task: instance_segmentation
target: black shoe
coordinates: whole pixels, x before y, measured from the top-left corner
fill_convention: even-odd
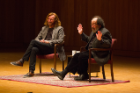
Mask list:
[[[34,76],[34,72],[29,72],[23,76],[23,78],[32,77]]]
[[[78,81],[82,80],[86,80],[89,79],[89,75],[87,74],[82,74],[79,76],[74,78],[74,80],[80,80]]]
[[[53,68],[51,68],[52,72],[56,75],[57,75],[60,80],[63,80],[64,76],[62,76],[61,72],[58,71]]]
[[[23,63],[21,58],[20,60],[19,60],[15,62],[10,62],[10,64],[17,66],[23,66]]]

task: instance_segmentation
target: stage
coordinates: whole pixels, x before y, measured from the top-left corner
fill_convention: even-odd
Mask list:
[[[117,80],[130,80],[130,82],[128,83],[111,84],[105,85],[91,86],[79,87],[73,88],[69,88],[54,86],[38,84],[21,82],[12,81],[4,80],[0,80],[0,92],[3,93],[29,93],[27,92],[34,93],[138,93],[140,90],[140,58],[123,57],[119,56],[114,56],[114,66],[113,64],[114,70],[114,78]],[[3,52],[1,53],[0,54],[0,76],[10,75],[14,75],[25,74],[28,72],[29,62],[25,62],[24,66],[23,67],[19,67],[10,65],[11,60],[12,61],[15,61],[21,58],[23,54],[23,52]],[[45,72],[51,72],[51,68],[53,67],[53,60],[41,60],[43,61],[42,66],[42,71]],[[106,78],[109,79],[111,79],[110,69],[109,65],[105,65]],[[61,71],[62,69],[62,65],[58,58],[57,63],[57,70]],[[37,58],[36,68],[35,73],[39,73],[39,61]],[[100,71],[99,76],[99,78],[102,78],[102,74]],[[97,73],[92,73],[92,76],[95,76],[96,74]],[[65,68],[67,64],[67,63],[65,60]]]

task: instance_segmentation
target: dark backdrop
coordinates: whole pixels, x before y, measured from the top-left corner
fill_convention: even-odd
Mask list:
[[[84,28],[84,32],[88,35],[90,34],[91,30],[90,26],[90,22],[93,16],[98,15],[102,17],[104,19],[106,27],[111,33],[113,37],[117,39],[117,43],[116,43],[114,48],[115,50],[114,54],[123,56],[140,57],[140,42],[138,38],[140,34],[139,28],[140,14],[140,0],[0,0],[0,50],[7,51],[14,50],[12,51],[18,50],[22,50],[26,49],[31,40],[35,38],[41,29],[41,28],[44,24],[45,19],[48,13],[51,12],[56,12],[58,15],[62,23],[66,36],[65,41],[65,48],[66,52],[70,52],[73,49],[79,49],[79,47],[86,44],[81,39],[78,33],[76,28],[79,23],[82,23]]]

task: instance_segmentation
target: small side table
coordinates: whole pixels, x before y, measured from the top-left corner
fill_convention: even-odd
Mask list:
[[[96,72],[96,77],[98,77],[98,72],[100,72],[100,66],[97,64],[91,64],[91,72]],[[68,65],[73,56],[71,55],[67,55],[67,63]],[[69,77],[71,77],[70,73],[69,72]]]

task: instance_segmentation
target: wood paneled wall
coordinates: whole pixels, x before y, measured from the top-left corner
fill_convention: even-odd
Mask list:
[[[33,39],[35,36],[35,32],[34,34],[35,28],[35,5],[36,3],[31,0],[0,0],[0,46],[1,50],[6,49],[22,48],[27,44],[25,43],[29,43],[29,40]]]
[[[140,57],[140,42],[138,38],[140,34],[139,28],[140,12],[140,0],[0,0],[0,47],[1,49],[20,48],[24,48],[26,49],[30,41],[36,37],[44,23],[46,17],[49,12],[56,12],[58,15],[62,23],[66,36],[65,41],[65,48],[66,52],[68,52],[74,49],[78,50],[80,46],[87,44],[82,41],[81,40],[80,36],[77,31],[77,24],[82,23],[84,28],[84,32],[88,35],[90,34],[91,30],[90,26],[90,22],[93,16],[98,15],[102,17],[104,19],[106,27],[111,33],[113,37],[117,39],[117,43],[116,43],[114,48],[115,50],[114,54],[123,56]]]

